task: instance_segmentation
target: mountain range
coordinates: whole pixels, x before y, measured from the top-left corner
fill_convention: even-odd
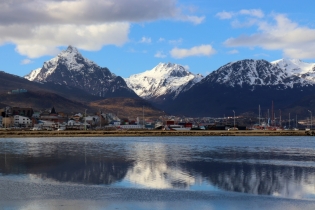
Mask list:
[[[283,59],[271,62],[264,60],[247,59],[228,63],[204,77],[199,74],[193,74],[185,67],[177,64],[167,63],[161,63],[152,69],[129,77],[124,79],[110,72],[108,68],[103,68],[82,56],[76,48],[70,47],[51,60],[44,63],[43,67],[35,70],[24,78],[45,85],[52,84],[80,90],[100,99],[120,97],[137,99],[141,98],[148,101],[153,105],[170,114],[190,116],[220,116],[231,114],[233,110],[238,113],[251,112],[257,112],[259,104],[263,110],[271,109],[271,104],[273,100],[276,109],[292,109],[292,106],[299,106],[299,101],[303,102],[306,112],[300,113],[306,115],[308,107],[307,100],[311,104],[315,94],[315,64],[293,59]]]

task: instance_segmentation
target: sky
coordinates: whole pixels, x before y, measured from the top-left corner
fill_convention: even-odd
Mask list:
[[[170,62],[182,65],[192,72],[207,75],[227,63],[243,59],[264,59],[268,61],[272,61],[284,58],[289,59],[300,59],[306,62],[315,62],[315,22],[314,3],[309,0],[268,0],[262,1],[242,0],[114,0],[0,0],[0,70],[14,75],[25,76],[35,69],[41,67],[45,61],[49,60],[71,45],[79,49],[82,55],[96,63],[100,66],[109,68],[112,73],[125,78],[151,69],[160,63]]]

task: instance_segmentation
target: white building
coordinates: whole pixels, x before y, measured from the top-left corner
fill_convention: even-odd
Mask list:
[[[88,116],[83,118],[83,122],[85,122],[91,125],[95,125],[95,124],[99,123],[99,116],[95,115],[97,116]]]
[[[32,124],[31,118],[30,120],[28,117],[21,116],[19,115],[15,115],[14,118],[14,125],[20,127],[30,127]]]

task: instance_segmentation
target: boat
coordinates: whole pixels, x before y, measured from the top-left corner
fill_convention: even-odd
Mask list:
[[[189,127],[185,127],[182,125],[169,125],[170,130],[183,131],[187,131],[192,129]]]

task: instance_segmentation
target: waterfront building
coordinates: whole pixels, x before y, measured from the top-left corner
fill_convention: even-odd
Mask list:
[[[30,118],[23,116],[18,115],[14,115],[13,120],[14,118],[14,126],[19,127],[30,127],[32,124],[32,120]]]

